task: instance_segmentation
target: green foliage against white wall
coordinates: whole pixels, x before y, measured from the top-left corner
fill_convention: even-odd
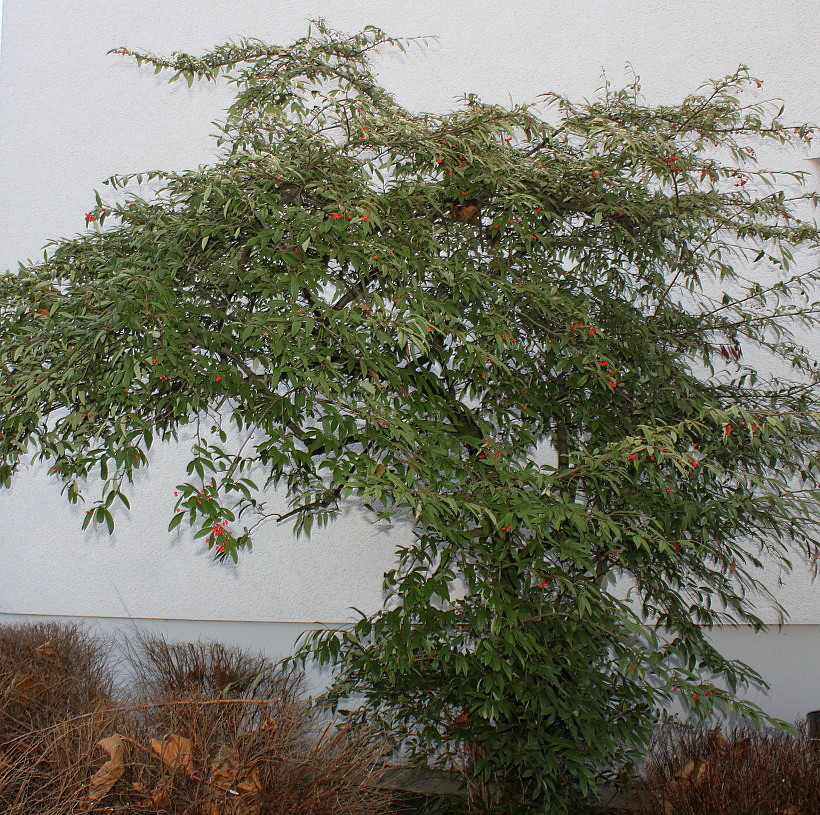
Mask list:
[[[468,97],[450,114],[412,114],[378,84],[367,61],[375,47],[405,45],[372,28],[348,38],[319,25],[313,34],[285,48],[246,40],[197,56],[124,53],[185,80],[228,80],[237,92],[219,136],[221,160],[191,171],[151,173],[162,189],[150,199],[128,194],[129,176],[109,180],[126,197],[96,204],[84,235],[57,243],[47,260],[1,278],[0,476],[9,484],[23,456],[33,445],[75,502],[87,480],[101,478],[102,492],[87,510],[87,522],[113,527],[112,504],[121,501],[154,442],[197,420],[199,429],[170,527],[189,522],[220,558],[239,558],[260,523],[292,519],[301,533],[333,520],[347,500],[362,502],[380,519],[410,526],[414,536],[385,582],[387,604],[352,627],[307,640],[303,653],[338,666],[331,701],[364,695],[366,717],[411,752],[463,763],[487,807],[559,800],[572,785],[588,788],[597,769],[646,736],[657,706],[679,691],[703,714],[738,706],[732,692],[755,672],[718,654],[705,638],[709,625],[734,620],[759,625],[753,603],[758,565],[813,551],[817,533],[818,367],[793,332],[816,324],[816,271],[791,267],[795,248],[817,246],[818,228],[798,215],[811,197],[786,195],[785,178],[755,166],[756,143],[807,138],[807,128],[786,128],[775,105],[742,102],[737,92],[758,82],[744,70],[702,88],[676,105],[648,106],[634,85],[579,105],[555,94],[509,109]],[[792,373],[772,376],[745,361],[756,349]],[[291,509],[274,515],[265,497],[274,486],[287,489]],[[546,443],[558,453],[554,466],[539,465],[535,450]],[[760,279],[761,261],[784,270],[777,281]],[[612,590],[616,579],[633,584],[630,602]],[[228,445],[228,431],[245,435],[241,446]]]

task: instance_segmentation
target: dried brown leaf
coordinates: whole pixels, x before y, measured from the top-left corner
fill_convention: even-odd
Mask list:
[[[211,765],[212,770],[211,781],[222,786],[225,781],[230,786],[238,775],[240,764],[239,756],[236,751],[222,745],[219,749]]]
[[[49,640],[34,649],[35,654],[40,657],[52,660],[56,660],[57,656],[57,651],[53,642]]]
[[[678,780],[684,780],[689,778],[695,770],[699,761],[695,759],[689,759],[675,774],[674,778]]]
[[[257,767],[255,763],[243,767],[241,758],[236,750],[221,746],[212,764],[211,783],[224,789],[234,789],[240,792],[256,794],[262,790],[262,785]]]
[[[726,748],[729,746],[729,742],[721,731],[716,729],[711,733],[711,740],[713,748],[717,750]]]
[[[148,792],[153,807],[164,809],[170,806],[171,802],[171,789],[167,786],[162,785]]]
[[[38,687],[36,680],[28,673],[17,672],[13,676],[9,685],[3,695],[7,698],[11,698],[15,702],[25,707],[30,704]]]
[[[480,224],[481,212],[480,207],[474,204],[459,204],[454,207],[451,213],[451,218],[456,221],[465,222],[475,225]]]
[[[88,801],[93,802],[98,801],[105,796],[122,776],[125,770],[125,763],[124,758],[126,745],[122,737],[118,733],[101,740],[97,744],[109,755],[109,759],[102,766],[91,778],[89,782]]]
[[[159,786],[153,789],[149,789],[143,784],[139,782],[132,783],[131,786],[134,790],[144,796],[146,799],[142,806],[164,809],[170,805],[171,799],[172,784],[167,782],[161,782]]]
[[[262,783],[259,774],[259,769],[254,766],[245,770],[242,774],[236,786],[237,791],[252,795],[256,795],[262,791]]]
[[[151,739],[151,747],[165,766],[173,772],[181,771],[193,776],[194,770],[192,755],[192,744],[190,739],[171,733],[166,736],[163,740]]]
[[[696,786],[701,784],[707,776],[708,770],[708,760],[704,761],[698,761],[696,769],[692,776],[692,781]]]

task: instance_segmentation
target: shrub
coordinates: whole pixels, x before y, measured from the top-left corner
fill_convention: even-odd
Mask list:
[[[817,245],[820,232],[805,213],[819,197],[797,190],[801,176],[756,166],[760,146],[809,142],[809,127],[788,124],[745,67],[702,86],[673,105],[648,105],[637,82],[579,104],[553,92],[533,103],[502,107],[468,95],[453,112],[409,112],[378,81],[369,57],[380,46],[406,46],[373,27],[348,37],[319,25],[287,47],[243,39],[197,55],[119,51],[176,79],[228,82],[237,93],[217,136],[218,155],[208,167],[109,178],[110,201],[98,196],[81,235],[54,243],[43,260],[0,277],[0,482],[9,484],[28,450],[47,461],[70,501],[88,501],[84,523],[114,529],[112,506],[121,504],[156,440],[174,440],[190,425],[195,437],[168,530],[185,523],[217,559],[238,559],[263,522],[291,523],[299,534],[336,518],[349,498],[407,531],[395,568],[385,576],[386,604],[354,624],[308,637],[299,655],[337,668],[327,704],[348,707],[417,761],[460,765],[485,808],[559,809],[572,792],[592,790],[597,771],[649,737],[659,708],[681,687],[692,706],[762,715],[735,692],[759,678],[750,667],[724,658],[709,642],[709,627],[730,621],[762,627],[755,606],[763,563],[786,567],[803,552],[817,561],[820,428],[820,370],[801,339],[818,325],[817,268],[795,265]],[[134,184],[155,181],[147,198]]]
[[[19,718],[29,708],[15,695],[0,696],[0,715],[16,727],[0,734],[0,811],[5,815],[71,815],[95,811],[179,815],[374,815],[385,811],[391,796],[377,785],[382,765],[363,734],[311,713],[300,696],[299,676],[275,671],[263,658],[213,643],[170,643],[151,635],[127,650],[138,686],[126,690],[129,705],[110,696],[72,693],[68,656],[53,688],[46,686],[49,674],[37,674],[50,695],[68,690],[72,705],[39,704],[37,717]],[[105,688],[113,686],[109,663],[99,660],[100,645],[80,628],[24,625],[0,629],[0,642],[6,643],[2,668],[12,677],[38,664],[30,651],[49,641],[57,654],[61,643],[78,661],[78,686],[85,688],[89,674]],[[255,697],[246,684],[242,693],[233,692],[251,667],[263,676],[252,691],[282,692],[269,698]]]
[[[738,727],[725,736],[719,729],[709,729],[699,725],[677,723],[662,727],[653,741],[644,769],[639,791],[641,815],[812,815],[820,811],[820,752],[816,744],[809,740],[803,727],[795,735],[769,729]]]
[[[0,626],[0,736],[5,738],[53,724],[100,707],[112,707],[114,688],[111,660],[112,643],[103,637],[93,636],[76,624],[47,623]]]
[[[262,654],[254,654],[238,647],[227,647],[218,642],[172,642],[162,636],[137,631],[122,640],[132,678],[131,682],[136,698],[142,701],[156,701],[168,696],[178,696],[190,693],[211,696],[235,697],[239,696],[280,700],[283,706],[297,699],[302,693],[301,673],[296,670],[286,670],[276,666]]]

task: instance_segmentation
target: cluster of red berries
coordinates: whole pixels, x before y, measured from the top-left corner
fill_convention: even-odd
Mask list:
[[[674,156],[669,156],[664,159],[665,163],[672,165],[669,169],[673,173],[678,173],[682,169],[674,164],[678,159],[678,155],[672,155]]]
[[[330,213],[328,216],[329,219],[334,219],[336,220],[345,218],[345,215],[341,213]],[[352,218],[352,216],[348,216],[348,218]]]

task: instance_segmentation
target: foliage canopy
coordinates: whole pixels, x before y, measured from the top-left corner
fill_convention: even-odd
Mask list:
[[[378,519],[413,529],[385,583],[386,605],[350,627],[306,639],[300,653],[337,666],[330,702],[364,696],[358,712],[411,752],[432,761],[461,762],[487,808],[559,807],[570,789],[588,790],[597,772],[646,736],[659,708],[678,689],[704,714],[734,705],[737,688],[758,678],[749,667],[723,658],[707,641],[708,627],[733,620],[760,626],[754,607],[758,567],[815,547],[818,516],[818,366],[794,335],[816,325],[815,270],[791,271],[795,250],[817,246],[818,229],[800,216],[813,197],[795,190],[799,177],[758,169],[753,145],[809,138],[808,128],[787,129],[775,104],[737,96],[760,85],[744,68],[673,105],[650,106],[636,83],[580,105],[550,93],[534,104],[500,107],[467,95],[456,110],[442,114],[408,112],[374,79],[369,58],[376,47],[407,45],[371,27],[351,37],[319,25],[287,48],[243,40],[197,56],[120,52],[185,80],[227,80],[237,94],[218,135],[220,158],[196,170],[146,174],[159,188],[147,197],[132,192],[135,176],[111,178],[112,202],[98,198],[84,234],[55,243],[45,260],[2,276],[0,475],[6,486],[29,450],[48,461],[72,502],[87,479],[99,475],[103,489],[85,519],[113,527],[112,510],[156,439],[168,440],[196,420],[198,431],[170,529],[186,520],[220,557],[236,558],[261,522],[290,520],[298,533],[332,520],[347,499],[362,502]],[[275,486],[287,491],[291,509],[274,514],[265,498]]]

